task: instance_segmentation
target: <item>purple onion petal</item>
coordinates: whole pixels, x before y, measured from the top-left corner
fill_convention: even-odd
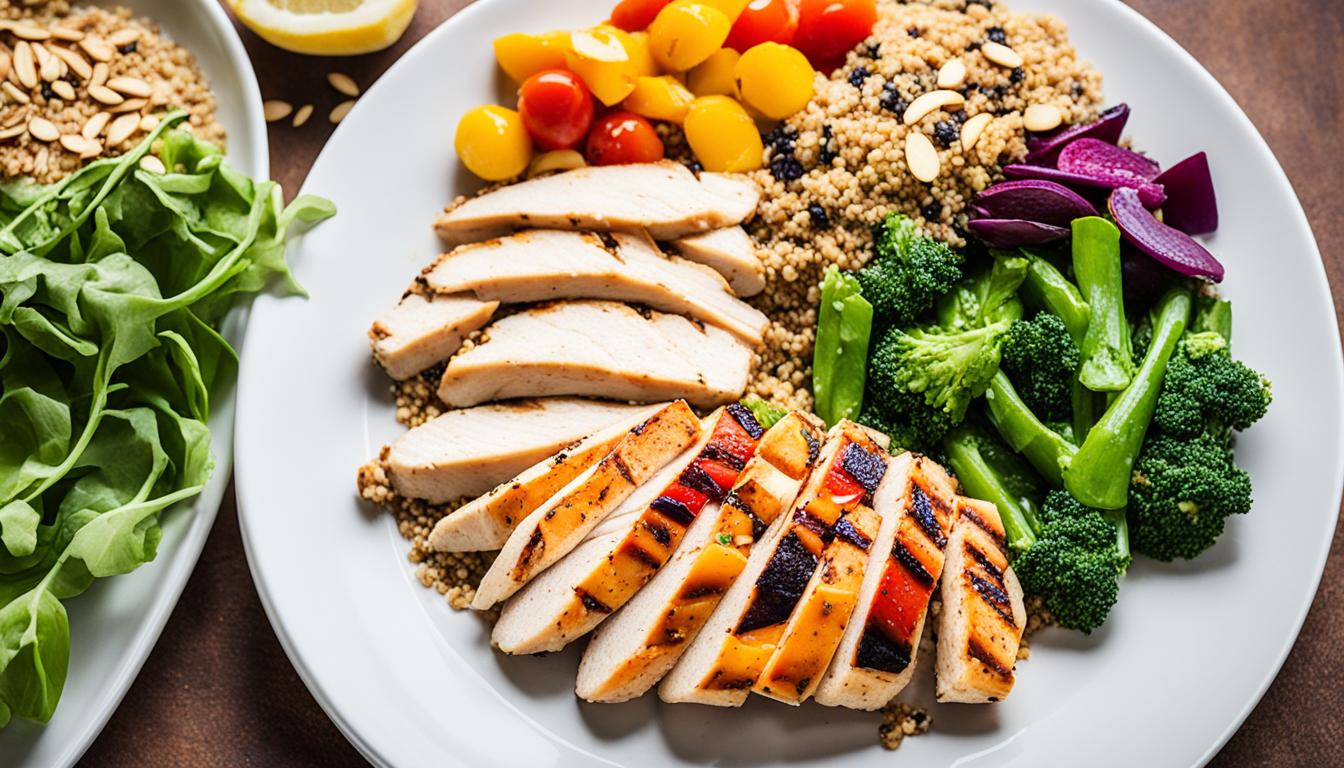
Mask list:
[[[1050,134],[1038,137],[1028,136],[1027,143],[1029,152],[1024,162],[1035,165],[1053,166],[1058,154],[1066,145],[1080,138],[1094,138],[1114,144],[1119,141],[1130,113],[1128,104],[1122,103],[1102,112],[1097,121],[1084,125],[1070,127]]]
[[[989,246],[997,248],[1012,248],[1022,246],[1039,245],[1066,239],[1070,233],[1068,229],[1047,224],[1017,219],[976,219],[968,222],[968,227],[975,236]]]
[[[1150,158],[1127,149],[1093,138],[1082,138],[1072,142],[1061,150],[1056,166],[1059,170],[1085,175],[1116,173],[1131,175],[1145,181],[1153,181],[1161,172],[1160,166]]]
[[[1148,256],[1183,275],[1208,278],[1219,283],[1224,275],[1224,268],[1218,260],[1190,236],[1159,221],[1142,203],[1137,190],[1127,187],[1114,189],[1109,199],[1109,210],[1126,241]]]
[[[1163,187],[1159,184],[1142,180],[1126,174],[1112,174],[1097,176],[1083,175],[1046,167],[1017,164],[1002,167],[1006,176],[1016,178],[1039,179],[1053,181],[1076,188],[1091,189],[1115,189],[1121,187],[1129,187],[1137,189],[1145,206],[1154,209],[1162,205],[1166,196]]]
[[[1162,206],[1163,222],[1190,235],[1198,235],[1215,231],[1218,226],[1218,213],[1216,197],[1206,153],[1199,152],[1172,166],[1162,173],[1155,181],[1163,185],[1168,197]]]
[[[977,195],[973,208],[984,213],[976,218],[1009,219],[1020,219],[1067,228],[1075,218],[1098,215],[1096,208],[1080,195],[1067,187],[1054,181],[1028,179],[1003,182],[991,186]]]

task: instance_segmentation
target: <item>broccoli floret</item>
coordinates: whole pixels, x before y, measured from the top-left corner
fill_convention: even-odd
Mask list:
[[[1128,552],[1122,552],[1117,542],[1117,528],[1099,511],[1082,505],[1066,492],[1057,490],[1048,493],[1040,509],[1041,527],[1036,542],[1013,562],[1013,567],[1027,592],[1041,597],[1059,624],[1067,628],[1088,632],[1103,624],[1118,597],[1119,579],[1129,564]]]
[[[935,410],[945,412],[957,423],[962,419],[972,399],[981,395],[998,369],[1001,339],[1011,325],[1007,320],[967,331],[949,332],[935,326],[908,330],[893,328],[884,333],[870,359],[869,380],[880,399],[893,392],[919,393],[926,404]]]
[[[967,271],[965,277],[937,302],[937,322],[941,327],[951,330],[965,330],[980,327],[1001,320],[1019,320],[1023,313],[1022,304],[1016,295],[1026,276],[1030,262],[1025,258],[997,251],[990,263]]]
[[[884,325],[909,325],[929,309],[937,298],[949,290],[961,276],[959,256],[946,244],[921,234],[911,220],[899,214],[891,214],[874,230],[875,254],[871,262],[857,273],[862,296],[873,305],[877,319]]]
[[[1072,381],[1080,362],[1080,354],[1062,319],[1050,312],[1039,312],[1032,321],[1015,321],[1004,338],[1002,352],[1002,366],[1026,404],[1044,421],[1063,421],[1070,417]]]
[[[1159,434],[1147,440],[1134,469],[1129,495],[1130,526],[1133,550],[1165,562],[1180,558],[1193,558],[1211,546],[1223,531],[1226,518],[1234,514],[1244,514],[1250,511],[1252,490],[1249,475],[1234,465],[1227,442],[1208,434],[1202,434],[1190,440]]]
[[[911,450],[933,456],[942,453],[938,443],[953,425],[952,417],[946,412],[929,406],[921,394],[877,385],[870,376],[863,409],[857,421],[889,436],[891,440],[890,450],[895,453],[905,450]]]
[[[1191,440],[1204,432],[1222,436],[1229,430],[1244,430],[1265,415],[1271,399],[1269,383],[1259,373],[1231,357],[1226,339],[1217,333],[1206,331],[1184,336],[1168,366],[1153,423],[1163,434]]]

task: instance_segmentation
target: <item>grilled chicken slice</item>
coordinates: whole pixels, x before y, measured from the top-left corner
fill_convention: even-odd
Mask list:
[[[822,480],[822,492],[805,507],[794,512],[792,533],[817,563],[752,691],[795,706],[811,696],[835,653],[857,602],[873,542],[880,528],[880,513],[873,508],[874,495],[886,473],[890,455],[854,423],[842,421],[839,425],[843,438],[837,457]],[[796,576],[805,570],[794,565]]]
[[[713,269],[726,279],[736,294],[742,298],[759,294],[765,287],[764,265],[757,253],[754,242],[741,226],[716,229],[706,233],[678,239],[670,243],[683,257]]]
[[[502,319],[486,328],[487,340],[454,358],[445,369],[437,394],[450,406],[461,407],[498,399],[552,395],[591,395],[623,400],[650,402],[683,398],[698,407],[709,408],[738,400],[746,389],[753,351],[731,334],[712,326],[701,326],[681,316],[652,312],[643,314],[622,303],[585,301],[543,305]]]
[[[392,378],[399,380],[407,379],[448,358],[459,349],[464,337],[485,325],[498,307],[499,301],[482,300],[467,294],[424,296],[411,291],[391,310],[374,322],[368,333],[374,358]]]
[[[579,664],[576,694],[593,702],[621,702],[643,695],[674,665],[746,565],[752,547],[795,500],[816,459],[825,427],[813,416],[795,410],[782,419],[761,436],[755,455],[744,467],[732,489],[715,510],[708,506],[698,515],[672,559],[621,610],[598,626]]]
[[[1007,560],[1004,529],[994,504],[961,497],[958,516],[949,539],[941,585],[942,611],[939,620],[936,691],[939,702],[983,703],[1000,701],[1009,694],[1014,683],[1014,668],[1026,620],[1022,589]]]
[[[644,229],[657,240],[669,240],[742,223],[753,215],[760,196],[759,188],[749,178],[705,173],[698,178],[677,162],[663,162],[647,164],[592,166],[519,182],[466,200],[444,211],[436,220],[435,229],[442,240],[451,245],[477,242],[527,228],[545,228],[636,232]]]
[[[597,524],[663,467],[700,438],[700,421],[684,401],[677,401],[664,407],[633,429],[598,463],[578,476],[525,518],[510,535],[477,590],[472,607],[482,611],[509,597],[577,546]]]
[[[718,706],[741,706],[774,651],[820,560],[807,544],[820,545],[818,534],[804,526],[812,524],[809,508],[832,506],[833,493],[824,486],[843,460],[842,449],[856,441],[868,442],[867,433],[845,420],[831,430],[798,497],[786,516],[782,514],[754,547],[738,578],[705,622],[704,626],[657,688],[663,701],[700,703]]]
[[[712,270],[691,261],[663,255],[646,234],[602,235],[554,230],[531,230],[479,244],[463,246],[445,255],[423,273],[423,281],[433,292],[453,294],[471,292],[480,300],[513,303],[552,301],[559,299],[603,299],[636,303],[668,312],[686,315],[728,330],[752,347],[759,345],[769,321],[761,312],[734,297],[726,281]]]
[[[481,495],[567,445],[618,422],[630,420],[647,407],[572,398],[547,398],[449,411],[405,433],[383,451],[392,486],[402,496],[439,503]]]
[[[875,496],[875,504],[883,516],[883,524],[875,540],[856,609],[832,661],[815,694],[816,701],[826,705],[871,710],[886,706],[906,685],[912,677],[928,605],[943,566],[943,549],[956,508],[952,481],[938,464],[926,457],[906,454],[893,461],[893,466]]]
[[[576,477],[606,455],[632,428],[657,412],[663,406],[649,406],[629,413],[609,426],[591,433],[480,497],[438,521],[428,540],[430,547],[438,551],[455,552],[499,550],[514,528],[528,515]]]

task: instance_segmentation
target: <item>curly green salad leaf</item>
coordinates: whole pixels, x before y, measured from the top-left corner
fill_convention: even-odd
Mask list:
[[[238,300],[274,284],[283,293],[301,293],[284,260],[286,233],[293,222],[316,222],[335,214],[330,202],[306,195],[285,207],[276,183],[253,180],[225,165],[221,151],[177,127],[187,115],[174,111],[130,153],[93,162],[54,186],[20,181],[0,183],[0,726],[14,715],[42,722],[49,720],[59,701],[69,665],[70,627],[63,601],[81,594],[96,579],[127,573],[154,559],[161,536],[159,512],[200,492],[214,468],[207,424],[211,400],[234,381],[238,357],[216,327]],[[169,172],[158,176],[138,168],[138,161],[154,147]]]

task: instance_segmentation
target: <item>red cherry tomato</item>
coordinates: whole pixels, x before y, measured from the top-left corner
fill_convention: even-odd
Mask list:
[[[594,125],[587,142],[586,155],[588,162],[593,165],[605,165],[656,162],[664,157],[664,146],[652,125],[644,118],[627,111],[617,111],[603,117]]]
[[[798,14],[794,3],[790,0],[752,0],[736,19],[724,46],[742,53],[763,42],[774,42],[786,45],[791,44],[798,27]]]
[[[799,9],[798,27],[792,45],[804,53],[814,65],[832,66],[871,33],[877,17],[875,0],[802,0]]]
[[[594,114],[593,100],[587,88],[577,75],[566,70],[546,69],[531,76],[520,86],[518,108],[524,125],[536,144],[544,150],[568,149],[576,147],[582,142],[592,123]]]
[[[643,30],[649,26],[657,15],[671,0],[621,0],[612,11],[610,20],[613,25],[623,30],[630,32]]]

